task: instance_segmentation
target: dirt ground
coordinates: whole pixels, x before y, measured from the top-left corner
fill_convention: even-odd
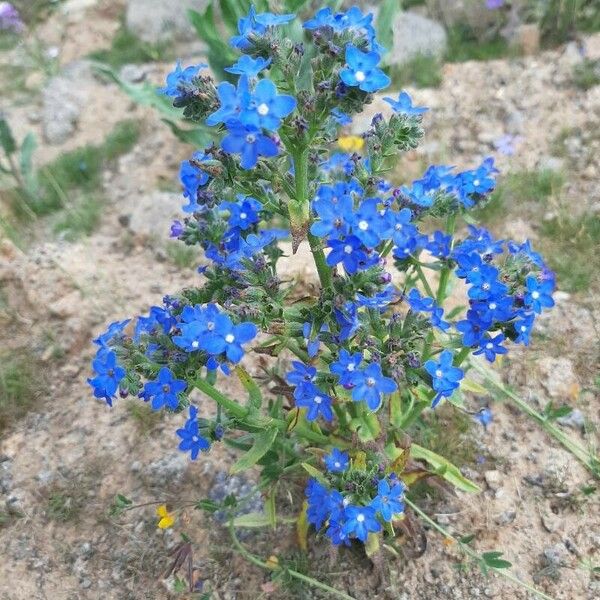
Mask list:
[[[42,144],[36,158],[41,163],[86,143],[99,143],[116,122],[128,117],[141,120],[143,133],[133,149],[103,173],[104,204],[100,226],[89,236],[74,242],[56,239],[41,222],[35,240],[22,251],[6,239],[0,245],[0,344],[6,349],[28,348],[36,353],[46,374],[46,385],[37,405],[22,419],[10,425],[0,439],[0,500],[8,517],[0,528],[0,600],[135,600],[171,598],[173,580],[162,580],[182,530],[192,537],[196,572],[214,599],[329,598],[327,594],[305,587],[271,584],[268,576],[231,550],[226,530],[200,511],[185,510],[172,530],[158,530],[152,504],[114,518],[107,513],[116,494],[123,493],[137,505],[160,500],[175,504],[207,497],[234,459],[230,451],[219,446],[193,463],[177,450],[174,429],[180,425],[176,417],[157,418],[139,411],[133,399],[118,400],[112,410],[93,398],[86,383],[93,349],[90,340],[111,321],[142,313],[165,296],[199,280],[194,268],[178,269],[165,255],[170,219],[178,214],[181,200],[173,191],[178,163],[193,150],[177,141],[152,110],[137,107],[114,85],[88,75],[80,82],[85,101],[73,133],[60,145],[43,142],[43,78],[36,93],[17,92],[2,98],[2,108],[19,138],[33,130]],[[500,550],[513,565],[512,573],[558,600],[600,599],[600,578],[591,569],[600,566],[600,508],[597,493],[586,493],[597,483],[575,459],[531,421],[508,404],[488,398],[495,416],[487,432],[477,425],[457,444],[476,448],[463,472],[484,489],[480,496],[461,493],[422,499],[422,507],[439,523],[458,535],[474,534],[477,551]],[[403,172],[417,175],[426,163],[438,160],[460,165],[472,164],[493,150],[493,140],[508,131],[523,138],[515,156],[498,158],[502,170],[541,168],[549,164],[555,141],[566,126],[596,133],[600,124],[600,85],[583,92],[570,83],[574,53],[569,46],[522,59],[446,65],[441,88],[410,90],[417,102],[432,107],[425,120],[425,146],[402,161]],[[249,533],[246,542],[259,556],[291,555],[306,572],[359,599],[407,600],[493,598],[507,600],[535,597],[497,576],[458,567],[462,554],[434,531],[427,531],[428,547],[421,559],[388,558],[382,580],[357,550],[343,550],[332,560],[328,545],[310,536],[308,557],[296,549],[293,527]],[[584,426],[563,427],[582,444],[597,448],[600,413],[598,378],[600,310],[595,288],[571,294],[561,290],[560,278],[556,309],[544,318],[539,334],[527,353],[515,353],[502,366],[503,376],[538,409],[551,400],[569,403],[581,412]],[[38,31],[43,40],[60,47],[63,66],[104,45],[118,28],[120,3],[100,2],[67,17],[58,13]],[[600,218],[600,137],[583,138],[565,164],[566,183],[561,201],[574,213],[593,212]],[[492,226],[499,235],[537,238],[539,224],[528,212],[497,219]],[[302,253],[286,262],[286,273],[308,287],[314,274]],[[170,65],[148,65],[145,76],[158,85]],[[377,98],[363,119],[356,119],[357,130],[386,105]],[[600,56],[600,35],[587,38],[588,54]],[[18,60],[18,50],[0,54],[4,63]],[[249,370],[257,369],[257,358],[248,357]],[[233,380],[222,382],[235,393]],[[293,509],[284,503],[280,512]]]

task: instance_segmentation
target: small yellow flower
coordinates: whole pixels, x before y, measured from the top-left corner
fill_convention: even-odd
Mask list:
[[[166,505],[163,504],[157,507],[156,514],[160,519],[157,526],[161,529],[166,529],[172,527],[176,519],[174,514],[168,511]]]
[[[279,567],[279,561],[277,557],[278,556],[272,555],[267,559],[266,564],[270,569],[275,570]]]
[[[359,136],[349,135],[351,136],[342,136],[338,138],[338,145],[342,151],[347,152],[357,152],[361,150],[364,146],[364,139]]]

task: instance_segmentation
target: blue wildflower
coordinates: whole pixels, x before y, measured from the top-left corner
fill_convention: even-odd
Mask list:
[[[382,394],[389,394],[397,390],[397,383],[392,379],[383,375],[380,364],[376,363],[373,363],[358,371],[352,382],[355,386],[352,391],[352,399],[355,401],[365,401],[370,410],[374,411],[378,409],[381,403],[381,398]]]
[[[367,248],[375,248],[380,241],[388,237],[392,229],[392,224],[390,216],[387,212],[383,213],[378,207],[379,202],[379,198],[367,198],[361,203],[357,212],[352,215],[352,231],[354,235],[360,239]]]
[[[118,364],[117,357],[115,352],[103,347],[98,350],[92,364],[96,377],[88,379],[88,383],[93,387],[94,396],[105,400],[109,406],[112,406],[112,400],[115,396],[120,383],[126,375],[126,371]]]
[[[189,92],[189,87],[199,71],[208,66],[202,63],[197,65],[193,65],[183,69],[181,67],[180,61],[177,61],[175,69],[167,75],[166,86],[158,89],[158,92],[164,95],[177,98],[178,97],[184,96]]]
[[[432,311],[435,305],[434,300],[431,298],[422,296],[418,289],[412,288],[406,296],[410,306],[411,310],[418,312],[427,312]]]
[[[405,488],[404,484],[398,480],[393,481],[391,486],[389,480],[385,478],[379,481],[378,486],[378,491],[377,495],[371,502],[371,507],[377,511],[385,521],[390,522],[394,516],[404,512],[405,505],[403,499]]]
[[[217,93],[220,105],[218,109],[206,118],[206,124],[212,126],[230,121],[235,121],[239,120],[241,112],[249,106],[251,97],[248,80],[246,76],[241,76],[237,87],[228,82],[221,82],[217,87]]]
[[[192,461],[196,459],[200,451],[208,451],[210,448],[210,442],[201,436],[199,430],[199,426],[197,418],[198,410],[194,405],[189,406],[189,416],[182,428],[176,430],[176,434],[181,438],[179,449],[185,452],[190,452]]]
[[[439,356],[439,361],[437,362],[432,359],[425,362],[424,367],[432,378],[432,387],[437,393],[432,403],[432,408],[435,408],[440,401],[442,397],[450,396],[459,386],[464,374],[462,369],[453,366],[453,353],[449,350],[444,350]]]
[[[356,377],[358,370],[357,370],[362,360],[362,354],[359,352],[352,354],[345,349],[341,349],[339,355],[338,360],[330,364],[330,372],[338,376],[340,384],[344,386],[351,385]]]
[[[130,323],[131,319],[127,319],[122,321],[117,321],[110,324],[105,332],[93,340],[94,343],[102,347],[108,347],[111,341],[116,337],[121,335],[126,326]]]
[[[528,345],[530,341],[530,337],[535,317],[534,313],[530,313],[515,321],[514,320],[513,326],[517,336],[515,340],[516,343],[521,343],[525,345]]]
[[[174,410],[178,408],[179,404],[178,394],[184,391],[188,384],[183,380],[176,379],[170,369],[166,367],[162,367],[154,381],[147,382],[144,387],[144,397],[147,401],[152,397],[151,409],[158,410],[166,406]]]
[[[184,211],[190,213],[197,211],[203,208],[197,202],[198,190],[207,184],[210,178],[207,172],[201,169],[190,161],[186,160],[181,163],[179,176],[183,189],[183,196],[188,199],[188,204],[183,207]],[[197,162],[202,162],[210,158],[201,152],[196,152],[192,158]]]
[[[290,95],[278,94],[275,84],[270,79],[263,79],[258,82],[251,97],[250,105],[243,112],[240,118],[245,125],[276,131],[281,126],[281,120],[293,112],[296,106],[296,101],[294,97]]]
[[[260,221],[259,213],[262,208],[262,204],[254,198],[241,194],[237,194],[237,203],[227,202],[222,202],[220,207],[229,211],[228,223],[230,227],[235,227],[244,231]]]
[[[338,125],[343,126],[348,125],[352,123],[352,118],[347,114],[341,111],[338,107],[331,109],[330,113]]]
[[[437,230],[433,232],[432,238],[425,246],[428,251],[434,256],[438,258],[447,258],[450,254],[451,250],[452,236],[444,234],[442,231]]]
[[[345,471],[349,465],[349,455],[345,452],[343,452],[334,447],[329,455],[325,456],[324,461],[328,471],[333,473],[337,473]]]
[[[316,386],[313,383],[302,386],[301,393],[295,396],[295,402],[298,407],[308,409],[306,415],[307,421],[313,421],[320,415],[327,421],[333,420],[332,406],[331,408],[332,399]]]
[[[536,313],[541,313],[544,308],[550,308],[555,305],[551,294],[553,293],[554,284],[552,280],[539,282],[534,276],[528,276],[525,282],[526,288],[524,299],[525,305],[530,308]]]
[[[474,419],[477,421],[486,429],[493,419],[493,415],[491,410],[487,407],[481,409],[474,415]]]
[[[344,266],[345,271],[349,274],[355,274],[361,267],[368,266],[368,257],[363,249],[362,242],[355,236],[351,235],[343,240],[330,239],[327,244],[332,249],[326,260],[327,264],[332,267],[340,263]]]
[[[226,124],[228,132],[221,142],[221,146],[224,151],[233,154],[241,154],[240,166],[246,170],[253,168],[257,163],[259,156],[267,157],[272,157],[278,155],[278,146],[271,138],[264,134],[256,126],[246,126],[238,121],[233,121]]]
[[[429,110],[427,107],[421,107],[413,106],[411,97],[406,91],[401,91],[397,101],[390,97],[383,97],[384,101],[391,105],[392,109],[397,113],[409,115],[420,115]]]
[[[377,532],[381,531],[382,527],[376,517],[376,512],[374,508],[370,506],[360,506],[350,505],[346,507],[345,514],[346,520],[342,528],[344,535],[353,535],[362,542],[366,544],[369,532]]]
[[[330,236],[341,238],[347,234],[349,230],[349,223],[352,216],[353,200],[346,192],[345,186],[336,184],[335,186],[328,186],[324,185],[320,186],[315,199],[312,204],[313,209],[320,218],[312,224],[310,230],[313,235],[320,237]]]
[[[390,84],[390,78],[377,66],[380,60],[380,55],[376,52],[372,51],[368,52],[363,52],[351,44],[346,45],[346,60],[347,66],[340,71],[340,77],[345,84],[352,87],[358,86],[363,91],[371,93],[386,87]]]
[[[295,395],[302,395],[302,388],[307,385],[313,383],[316,379],[317,372],[316,368],[310,365],[306,365],[298,361],[293,361],[292,363],[293,369],[286,374],[286,379],[287,383],[296,386]]]
[[[354,303],[349,301],[340,309],[334,309],[334,315],[340,328],[339,339],[342,342],[353,336],[360,326],[360,322],[357,309],[357,305]]]
[[[341,522],[334,520],[330,518],[326,532],[327,537],[329,538],[333,545],[338,546],[342,544],[347,546],[351,546],[351,542],[349,538],[343,531],[343,525]]]
[[[490,321],[483,321],[478,313],[472,309],[467,312],[467,318],[458,322],[455,326],[457,330],[463,334],[462,341],[463,345],[469,347],[474,346],[479,344],[483,338],[485,333],[492,324]]]
[[[238,75],[244,75],[250,78],[254,78],[271,64],[272,58],[266,59],[260,56],[256,58],[244,54],[238,60],[238,61],[231,66],[224,69],[227,72]]]
[[[308,505],[307,512],[307,521],[314,526],[318,531],[329,517],[330,506],[329,505],[329,491],[321,484],[317,480],[310,478],[305,489],[305,493]]]
[[[494,339],[490,336],[483,336],[485,337],[479,341],[480,348],[472,354],[477,355],[483,354],[489,362],[494,362],[497,355],[507,354],[508,350],[500,344],[504,341],[505,337],[501,332]]]

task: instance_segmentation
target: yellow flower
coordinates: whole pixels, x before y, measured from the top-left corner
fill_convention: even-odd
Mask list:
[[[174,523],[176,519],[173,513],[168,511],[166,505],[163,504],[157,507],[156,514],[160,519],[158,523],[158,527],[162,529],[166,529],[171,527]]]
[[[357,152],[361,150],[364,146],[364,139],[359,136],[349,135],[351,136],[342,136],[338,138],[338,147],[345,152]]]

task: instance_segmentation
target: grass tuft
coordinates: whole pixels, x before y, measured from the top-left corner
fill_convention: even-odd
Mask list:
[[[194,267],[198,259],[198,246],[188,246],[181,242],[170,242],[166,247],[166,253],[172,263],[180,269],[189,269]]]
[[[594,60],[585,58],[580,64],[576,65],[573,71],[573,81],[576,86],[577,87],[583,90],[588,90],[595,86],[600,84],[600,59]]]
[[[74,241],[81,237],[90,235],[94,231],[100,220],[102,208],[102,203],[96,196],[90,195],[86,195],[79,199],[76,203],[65,210],[63,215],[54,226],[54,233],[63,239],[70,241]]]
[[[149,435],[158,425],[163,419],[164,412],[160,411],[153,411],[149,405],[138,399],[131,399],[126,402],[126,410],[129,416],[134,422],[139,433],[143,436]]]
[[[489,40],[481,40],[468,25],[457,25],[449,28],[448,33],[448,47],[446,58],[447,62],[463,62],[471,60],[484,61],[504,58],[515,55],[515,50],[510,48],[506,40],[499,36]]]
[[[17,352],[3,353],[0,357],[0,432],[7,427],[27,414],[42,396],[44,387],[44,378],[43,371],[39,368],[38,359],[25,349]]]
[[[437,58],[427,55],[418,55],[409,62],[401,66],[397,66],[391,69],[390,76],[392,80],[392,87],[397,90],[410,85],[420,88],[435,88],[440,86],[442,82],[441,64]]]
[[[96,51],[90,54],[90,58],[109,65],[113,68],[118,68],[126,64],[138,64],[152,62],[166,61],[172,58],[172,54],[169,50],[169,45],[165,43],[159,43],[153,44],[145,42],[128,30],[123,23],[112,41],[110,48],[103,50]]]

